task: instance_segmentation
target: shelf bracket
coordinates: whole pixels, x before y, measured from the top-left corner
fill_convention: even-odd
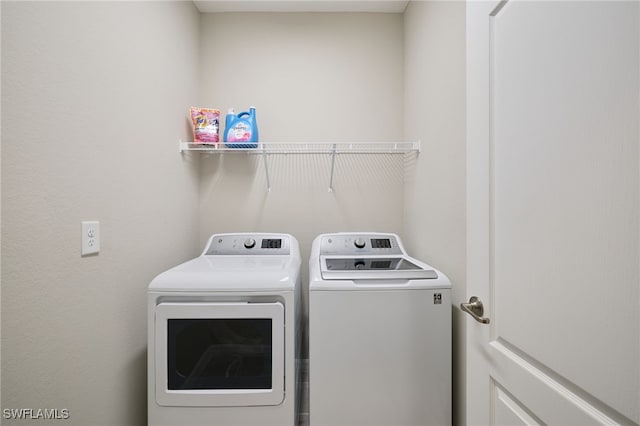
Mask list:
[[[336,144],[332,144],[332,156],[331,163],[330,180],[329,185],[328,192],[333,192],[333,181],[334,171],[336,152]]]
[[[267,187],[267,192],[271,192],[271,187],[269,174],[268,172],[267,153],[266,149],[263,145],[263,154],[262,152],[264,166],[266,179]]]

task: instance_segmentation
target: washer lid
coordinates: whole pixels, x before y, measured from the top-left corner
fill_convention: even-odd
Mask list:
[[[435,270],[425,268],[418,264],[404,257],[323,257],[320,258],[322,278],[326,280],[378,280],[401,279],[405,280],[409,279],[437,279],[438,275]]]

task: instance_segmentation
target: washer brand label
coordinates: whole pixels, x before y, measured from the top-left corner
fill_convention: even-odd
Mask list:
[[[436,304],[442,304],[442,294],[440,293],[435,293],[434,296],[433,303]]]

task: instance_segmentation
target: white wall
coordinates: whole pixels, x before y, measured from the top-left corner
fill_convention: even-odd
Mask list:
[[[403,23],[401,14],[265,13],[202,14],[201,27],[201,106],[226,108],[235,107],[237,112],[256,106],[261,141],[281,142],[348,141],[400,141],[403,134]],[[335,161],[334,192],[329,193],[330,157],[326,155],[272,156],[267,159],[272,189],[268,194],[262,158],[243,155],[224,156],[201,156],[200,237],[202,245],[213,232],[259,231],[291,233],[300,241],[302,259],[308,259],[311,242],[319,233],[356,230],[398,232],[402,231],[404,158],[372,155],[342,156]],[[302,277],[308,275],[307,262],[303,261]]]
[[[198,253],[198,163],[177,154],[177,139],[190,137],[185,115],[198,92],[198,12],[190,2],[2,2],[2,408],[68,408],[73,425],[138,425],[146,423],[146,287],[156,273]],[[98,219],[101,223],[101,252],[96,256],[80,257],[80,221]]]
[[[228,107],[236,107],[236,112],[257,106],[261,141],[286,142],[394,140],[403,137],[403,23],[401,14],[363,13],[215,13],[202,15],[200,60],[201,90],[200,100],[204,106],[219,107],[225,112]]]
[[[237,112],[256,106],[261,141],[280,142],[347,141],[398,141],[403,135],[403,41],[402,18],[399,14],[255,13],[202,14],[201,25],[201,102],[203,106],[218,107],[225,113],[228,107],[235,107]],[[399,231],[402,212],[402,157],[340,156],[336,162],[335,191],[329,194],[330,158],[325,155],[269,157],[268,165],[272,189],[268,194],[262,159],[254,157],[227,155],[222,157],[201,155],[201,244],[214,232],[229,231],[267,230],[293,233],[300,241],[305,259],[312,237],[322,232],[363,229]]]
[[[454,424],[464,424],[465,348],[465,319],[458,307],[466,295],[466,169],[465,30],[465,2],[432,2],[414,1],[409,4],[404,15],[405,39],[405,138],[422,140],[422,150],[416,161],[408,165],[404,217],[405,243],[411,252],[446,273],[452,282],[453,324]]]

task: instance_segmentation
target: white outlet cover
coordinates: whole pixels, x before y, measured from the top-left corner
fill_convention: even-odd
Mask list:
[[[82,236],[81,255],[83,256],[98,253],[100,250],[100,238],[99,221],[82,221]]]

